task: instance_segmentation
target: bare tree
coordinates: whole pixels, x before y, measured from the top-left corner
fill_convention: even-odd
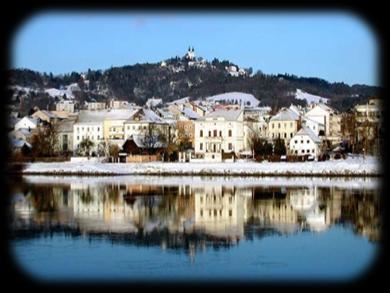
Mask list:
[[[156,148],[161,147],[167,143],[167,139],[164,133],[154,124],[149,124],[149,125],[143,132],[141,141],[145,149],[149,154],[153,154],[155,152]]]
[[[40,127],[37,132],[33,135],[31,140],[32,148],[32,154],[35,156],[51,157],[55,156],[57,152],[58,140],[58,128],[57,124],[48,124],[48,125]]]

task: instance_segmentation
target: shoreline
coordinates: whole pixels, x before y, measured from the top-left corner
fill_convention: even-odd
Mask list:
[[[345,160],[317,162],[246,162],[224,163],[186,163],[174,162],[130,163],[117,163],[75,162],[31,163],[19,164],[17,168],[11,168],[8,174],[22,175],[73,176],[108,176],[131,175],[170,176],[229,176],[236,177],[240,176],[255,177],[322,177],[379,177],[383,176],[380,166],[377,159],[372,158],[364,160],[360,158],[350,158]]]

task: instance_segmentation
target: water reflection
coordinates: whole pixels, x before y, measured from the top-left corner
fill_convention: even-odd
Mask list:
[[[163,249],[185,249],[193,259],[197,249],[205,250],[209,245],[215,248],[236,245],[241,239],[251,239],[272,233],[285,235],[307,231],[319,233],[336,224],[348,226],[357,234],[376,242],[380,240],[380,202],[377,188],[373,188],[372,182],[360,183],[358,188],[327,185],[317,183],[299,187],[288,182],[284,184],[252,184],[246,185],[228,184],[224,181],[216,182],[204,179],[173,186],[172,181],[163,180],[141,184],[137,178],[129,180],[123,177],[104,179],[99,184],[96,178],[77,180],[58,178],[54,180],[37,177],[28,177],[12,187],[12,205],[13,233],[16,238],[35,237],[40,235],[57,231],[94,238],[104,237],[114,241],[146,246],[159,245]]]

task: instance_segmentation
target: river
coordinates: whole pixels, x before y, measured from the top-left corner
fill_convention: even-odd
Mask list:
[[[380,248],[381,234],[381,219],[380,178],[253,177],[220,177],[120,176],[83,177],[71,176],[32,176],[14,177],[10,185],[11,253],[21,272],[34,279],[41,281],[150,281],[257,281],[349,281],[362,277],[375,265]]]

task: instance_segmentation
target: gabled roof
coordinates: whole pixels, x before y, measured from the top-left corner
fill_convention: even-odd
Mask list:
[[[27,145],[30,149],[32,145],[27,142],[21,139],[11,139],[10,142],[12,147],[15,148],[21,148],[25,145]]]
[[[136,121],[154,123],[166,123],[166,121],[157,115],[154,111],[146,109],[140,109],[136,111],[135,111],[127,121],[131,122],[132,121]]]
[[[208,118],[223,118],[228,121],[237,121],[240,115],[243,111],[243,110],[239,109],[241,110],[217,110],[209,113],[205,116],[200,118],[199,120],[205,120]]]
[[[36,125],[38,124],[38,119],[27,116],[26,116],[22,118],[16,123],[22,122],[20,121],[25,120],[27,120],[33,124]]]
[[[200,117],[200,115],[196,112],[191,109],[186,107],[187,108],[184,108],[182,112],[187,118],[192,119],[199,119]]]
[[[295,135],[306,135],[310,137],[310,139],[317,143],[320,143],[321,141],[321,140],[310,128],[306,127],[302,127]]]
[[[284,121],[299,120],[299,115],[294,112],[293,110],[286,108],[282,108],[277,114],[270,119],[270,121]]]

